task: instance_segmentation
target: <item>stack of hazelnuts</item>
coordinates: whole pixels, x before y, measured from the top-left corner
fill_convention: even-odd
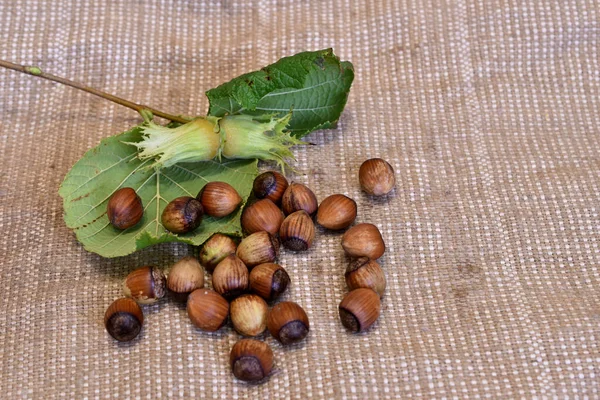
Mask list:
[[[159,269],[149,266],[134,270],[124,281],[124,298],[118,299],[107,309],[104,322],[109,335],[120,341],[130,341],[138,335],[143,323],[143,313],[139,304],[155,303],[168,292],[175,301],[187,302],[186,309],[193,324],[204,331],[216,331],[225,325],[228,319],[239,334],[254,338],[267,330],[283,345],[297,343],[309,334],[309,317],[300,305],[288,301],[276,303],[269,309],[268,302],[274,302],[290,285],[290,277],[282,266],[275,263],[281,246],[293,251],[304,251],[310,248],[315,236],[314,215],[318,224],[329,230],[343,230],[353,224],[357,214],[356,201],[340,194],[330,195],[318,205],[316,195],[305,185],[288,182],[284,176],[274,170],[258,175],[253,184],[254,200],[247,205],[241,214],[241,225],[247,236],[238,244],[228,236],[216,233],[202,247],[199,258],[185,257],[173,265],[166,277]],[[386,286],[385,275],[376,260],[383,255],[386,246],[376,225],[360,223],[347,230],[342,237],[342,247],[352,259],[344,275],[350,291],[338,306],[342,324],[354,333],[366,330],[377,320],[380,312],[380,298]],[[189,223],[188,213],[224,216],[234,211],[242,201],[233,187],[221,182],[211,182],[202,189],[196,198],[180,198],[170,202],[162,216],[163,225],[172,232],[188,232],[198,226],[199,222]],[[273,353],[268,344],[254,339],[242,339],[233,346],[230,355],[231,372],[243,381],[261,381],[270,374],[273,364]],[[385,195],[393,189],[395,182],[393,168],[382,159],[370,159],[361,166],[359,176],[361,187],[370,195]],[[114,226],[125,230],[124,218],[110,211],[112,198],[109,202],[109,219]],[[212,274],[212,290],[204,287],[204,269]],[[121,206],[135,202],[118,199]],[[217,191],[226,201],[218,201]]]

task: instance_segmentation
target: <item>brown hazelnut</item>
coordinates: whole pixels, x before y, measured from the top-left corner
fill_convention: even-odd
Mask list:
[[[113,227],[122,230],[135,226],[142,218],[143,214],[143,205],[141,199],[133,189],[129,187],[125,187],[120,189],[113,193],[108,202],[107,207],[107,213],[109,221]]]
[[[166,289],[166,279],[162,271],[152,266],[145,266],[131,272],[126,278],[123,285],[123,289],[125,296],[132,298],[137,302],[141,304],[150,304],[156,302],[165,295]]]
[[[317,199],[314,193],[305,185],[297,183],[293,183],[288,186],[282,198],[282,208],[284,213],[288,215],[296,211],[302,210],[306,211],[308,215],[313,215],[318,207]]]
[[[197,289],[189,295],[187,303],[187,313],[194,325],[203,330],[208,331],[215,331],[221,328],[226,322],[229,312],[229,303],[220,295],[213,290],[205,289]]]
[[[388,162],[380,158],[374,158],[365,161],[360,167],[359,172],[359,180],[361,187],[366,193],[377,196],[385,195],[392,191],[395,185],[395,177],[393,168]]]
[[[241,216],[241,223],[242,227],[246,233],[250,234],[261,231],[266,231],[272,234],[276,234],[284,218],[284,217],[280,209],[269,199],[261,199],[248,206],[246,206]]]
[[[213,272],[212,283],[214,290],[228,300],[230,300],[240,295],[246,291],[248,287],[248,278],[249,276],[248,269],[241,259],[234,255],[229,255],[219,263]]]
[[[115,339],[122,342],[129,341],[135,338],[140,333],[144,320],[142,311],[140,307],[136,302],[129,298],[122,298],[113,302],[106,311],[104,319],[105,328],[110,335]]]
[[[307,315],[301,306],[293,302],[280,302],[270,309],[267,320],[268,329],[272,336],[285,345],[295,343],[300,341],[306,337],[309,331],[309,321]]]
[[[242,339],[235,344],[231,350],[230,357],[230,366],[235,377],[243,381],[254,382],[262,380],[270,374],[273,364],[273,353],[268,344],[254,339]]]
[[[187,233],[196,229],[201,223],[203,215],[203,209],[201,203],[193,197],[186,196],[173,199],[164,209],[161,217],[161,221],[164,227],[169,231],[178,234]]]
[[[318,224],[328,229],[335,230],[345,229],[353,223],[357,215],[357,204],[353,199],[341,194],[334,194],[322,201],[318,209],[316,219]]]
[[[282,245],[287,248],[294,251],[304,251],[311,247],[315,234],[315,229],[314,224],[310,216],[303,210],[299,210],[287,216],[281,225],[279,233]]]
[[[254,233],[243,239],[238,246],[236,254],[242,260],[246,266],[250,269],[257,265],[265,263],[274,262],[279,255],[280,243],[277,237],[263,231]]]
[[[228,215],[235,211],[243,200],[233,186],[225,182],[218,182],[216,181],[207,183],[200,191],[197,196],[196,199],[201,202],[205,214],[214,217],[223,217]]]
[[[217,264],[230,254],[235,254],[237,247],[236,243],[229,237],[223,234],[217,233],[212,236],[209,240],[204,243],[199,255],[200,263],[205,267],[208,272],[212,273]]]
[[[348,293],[339,305],[339,311],[341,322],[346,328],[352,332],[360,332],[368,329],[379,317],[381,305],[379,295],[371,289],[365,288],[358,288]]]
[[[270,301],[274,300],[280,296],[287,288],[290,283],[290,277],[282,266],[272,263],[265,263],[255,266],[251,271],[249,277],[249,282],[250,290],[264,298],[265,300]]]
[[[346,253],[351,257],[367,257],[376,260],[384,254],[385,250],[385,244],[379,230],[375,225],[367,223],[362,223],[354,226],[344,233],[342,240],[342,246]]]
[[[386,287],[386,279],[382,268],[377,262],[366,257],[360,257],[349,264],[345,273],[345,279],[349,289],[352,290],[359,288],[369,288],[373,290],[382,297]]]
[[[267,319],[268,307],[265,301],[258,295],[249,294],[243,295],[233,300],[230,305],[230,318],[235,330],[242,335],[251,336],[256,336],[265,331],[267,324]]]
[[[274,171],[267,171],[257,176],[254,181],[253,186],[253,190],[256,198],[262,199],[263,198],[267,198],[276,204],[280,203],[285,191],[289,185],[287,180],[281,173]]]
[[[171,297],[180,302],[185,302],[189,294],[195,290],[204,287],[204,271],[199,263],[194,257],[186,256],[174,264],[169,271],[167,278],[167,287],[171,293]]]

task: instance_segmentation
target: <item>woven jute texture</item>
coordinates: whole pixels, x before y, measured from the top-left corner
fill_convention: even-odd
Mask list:
[[[297,147],[294,180],[311,186],[320,200],[333,193],[343,193],[358,201],[358,221],[378,225],[388,248],[381,260],[388,282],[379,320],[366,334],[350,335],[339,323],[338,304],[347,291],[343,275],[347,261],[340,244],[340,234],[318,230],[313,248],[302,254],[283,253],[279,262],[288,269],[293,284],[283,298],[303,305],[311,321],[311,333],[303,343],[285,349],[267,334],[260,338],[273,347],[276,368],[269,380],[260,385],[247,385],[231,376],[228,352],[239,337],[230,326],[210,335],[193,327],[183,308],[167,300],[144,308],[146,319],[141,336],[131,344],[117,344],[103,328],[104,310],[121,292],[121,281],[131,269],[148,264],[166,269],[182,256],[199,252],[183,244],[160,245],[126,257],[108,260],[85,251],[64,223],[58,187],[72,164],[102,139],[141,122],[136,112],[64,86],[5,70],[0,71],[0,398],[153,398],[355,398],[600,398],[600,3],[590,0],[503,0],[167,1],[92,1],[0,0],[0,58],[40,68],[168,112],[202,116],[209,106],[203,91],[234,77],[300,51],[333,47],[340,58],[354,62],[357,76],[338,129],[316,132],[307,137],[316,146]],[[379,156],[389,161],[397,173],[395,193],[379,200],[361,193],[356,176],[362,160]]]

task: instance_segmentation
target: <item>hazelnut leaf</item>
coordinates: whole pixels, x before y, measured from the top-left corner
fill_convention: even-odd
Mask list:
[[[353,65],[349,62],[341,62],[331,49],[310,52],[304,52],[284,58],[258,71],[245,74],[206,92],[210,105],[208,115],[220,117],[226,115],[244,114],[259,115],[266,114],[283,116],[292,110],[292,117],[287,128],[295,136],[300,138],[317,129],[334,128],[345,106],[354,76]]]
[[[103,139],[100,144],[86,153],[73,167],[66,176],[59,190],[63,201],[65,222],[75,233],[77,238],[87,250],[105,257],[115,257],[127,255],[153,244],[178,241],[199,246],[216,232],[237,236],[241,236],[240,216],[241,208],[229,216],[221,218],[204,217],[199,228],[187,234],[177,235],[170,233],[162,226],[160,217],[165,206],[177,196],[195,196],[208,181],[222,181],[231,184],[245,201],[252,190],[252,182],[258,173],[257,160],[228,160],[221,163],[217,161],[178,164],[162,169],[146,168],[152,160],[141,161],[136,157],[138,149],[124,142],[137,142],[141,140],[142,132],[139,126],[121,134]],[[142,199],[144,214],[141,221],[133,227],[121,231],[110,225],[106,211],[108,200],[115,191],[123,187],[132,187]]]

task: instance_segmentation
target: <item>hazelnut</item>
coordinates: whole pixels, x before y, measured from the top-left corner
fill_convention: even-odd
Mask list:
[[[385,244],[379,230],[375,225],[367,223],[362,223],[354,226],[344,233],[342,240],[342,246],[346,253],[351,257],[368,257],[374,260],[382,256],[385,251]]]
[[[123,230],[134,226],[142,219],[143,213],[143,207],[141,199],[133,189],[129,187],[125,187],[120,189],[113,193],[108,202],[107,207],[107,212],[108,218],[112,226],[118,229]]]
[[[178,234],[187,233],[194,230],[200,225],[203,215],[203,209],[201,203],[193,197],[186,196],[175,199],[168,204],[163,211],[161,218],[163,226],[169,231]]]
[[[382,268],[377,262],[366,257],[360,257],[350,263],[345,272],[345,279],[349,289],[352,290],[359,288],[368,288],[374,290],[381,297],[385,291],[386,285],[386,279]]]
[[[204,243],[199,255],[200,263],[205,267],[208,272],[212,273],[217,264],[230,254],[235,254],[237,247],[236,243],[229,237],[223,234],[217,233],[212,236],[209,240]]]
[[[166,289],[166,279],[162,271],[152,266],[146,266],[132,271],[126,278],[123,285],[123,289],[125,296],[129,297],[141,304],[150,304],[156,302],[165,295]]]
[[[189,295],[187,303],[187,312],[193,324],[204,331],[215,331],[221,328],[226,322],[229,311],[229,303],[220,295],[213,290],[205,289],[197,289]]]
[[[200,191],[196,197],[201,203],[205,214],[214,217],[223,217],[228,215],[235,211],[241,203],[242,199],[236,190],[229,184],[225,182],[215,182],[208,182]]]
[[[189,294],[195,290],[204,287],[204,271],[199,263],[194,257],[186,256],[174,264],[168,274],[167,281],[167,287],[171,293],[171,296],[176,300],[180,302],[185,302]]]
[[[349,330],[354,333],[366,330],[378,319],[380,312],[381,305],[379,295],[371,289],[365,288],[358,288],[348,293],[339,305],[339,313],[342,324]]]
[[[230,318],[235,330],[242,335],[251,336],[256,336],[265,331],[267,325],[266,318],[267,320],[268,307],[265,301],[259,296],[250,294],[239,297],[233,300],[230,305]]]
[[[315,229],[313,221],[307,213],[303,210],[299,210],[287,216],[281,225],[279,233],[281,242],[285,248],[295,251],[304,251],[310,248],[315,235]]]
[[[317,210],[318,204],[315,194],[305,185],[297,183],[293,183],[288,186],[282,198],[282,208],[284,213],[288,215],[296,211],[303,210],[307,212],[307,214],[312,215]]]
[[[274,262],[279,255],[280,242],[277,237],[263,231],[254,233],[243,239],[238,246],[236,254],[242,260],[246,266],[250,269],[257,265],[265,263]]]
[[[261,231],[266,231],[272,234],[276,234],[284,218],[284,217],[280,209],[269,199],[261,199],[246,207],[242,213],[241,218],[241,223],[242,227],[246,233],[250,234]]]
[[[322,201],[318,209],[316,219],[318,224],[328,229],[335,230],[345,229],[353,223],[357,215],[357,204],[353,199],[341,194],[334,194]]]
[[[246,266],[241,259],[234,255],[229,255],[219,263],[213,272],[212,283],[214,290],[228,300],[230,300],[238,296],[246,291],[248,287],[248,280],[249,274]]]
[[[243,381],[254,382],[262,380],[270,374],[273,364],[273,353],[268,344],[254,339],[242,339],[235,344],[231,350],[230,357],[230,366],[235,377]]]
[[[290,278],[284,268],[277,264],[271,263],[265,263],[257,266],[252,269],[249,276],[249,282],[250,290],[268,301],[274,300],[282,294],[287,288],[290,282]]]
[[[309,331],[309,321],[307,315],[301,306],[293,302],[280,302],[273,307],[269,312],[267,320],[267,327],[272,336],[285,345],[295,343],[300,341],[306,337]]]
[[[140,307],[136,302],[129,298],[122,298],[113,302],[106,311],[104,319],[105,328],[110,335],[115,339],[122,342],[133,340],[140,333],[144,320],[142,311]]]
[[[359,170],[359,180],[361,187],[366,193],[377,196],[385,195],[392,191],[395,185],[395,177],[393,168],[388,162],[380,158],[373,158],[362,163]]]
[[[280,204],[283,194],[289,185],[287,179],[282,174],[275,171],[267,171],[257,176],[254,181],[253,186],[253,190],[256,198],[262,199],[263,198],[267,198],[276,204]]]

